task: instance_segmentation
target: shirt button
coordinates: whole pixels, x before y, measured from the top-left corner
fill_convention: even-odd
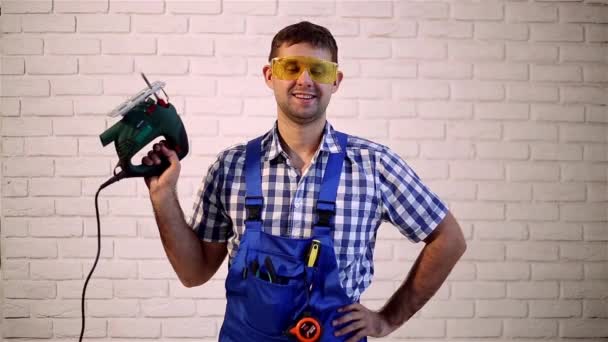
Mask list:
[[[297,208],[299,208],[301,204],[301,201],[297,200],[294,202],[294,207]]]

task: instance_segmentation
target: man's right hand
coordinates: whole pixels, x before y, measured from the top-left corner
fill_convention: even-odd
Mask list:
[[[151,196],[166,191],[172,192],[176,190],[177,182],[181,167],[179,159],[175,151],[167,147],[166,141],[164,140],[153,145],[153,149],[146,156],[142,158],[142,164],[149,166],[161,164],[162,159],[169,160],[170,166],[159,176],[144,177],[145,181]]]

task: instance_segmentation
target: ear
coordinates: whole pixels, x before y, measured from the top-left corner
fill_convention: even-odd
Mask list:
[[[272,70],[270,66],[271,65],[266,65],[263,67],[262,74],[263,72],[265,82],[267,86],[271,89],[273,89],[272,74]]]
[[[332,88],[332,93],[334,93],[338,90],[340,85],[342,81],[344,76],[342,72],[340,71],[337,72],[337,77],[335,82],[333,83]]]

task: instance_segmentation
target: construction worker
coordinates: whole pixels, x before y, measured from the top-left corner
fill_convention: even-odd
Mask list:
[[[307,22],[300,22],[280,30],[272,40],[268,64],[263,67],[264,82],[274,93],[277,105],[277,120],[270,131],[258,138],[222,151],[210,167],[195,201],[192,218],[187,222],[178,201],[176,186],[180,171],[180,163],[175,153],[162,142],[155,145],[142,162],[147,165],[159,164],[162,158],[169,159],[170,165],[160,177],[148,177],[146,181],[164,249],[181,282],[188,287],[199,286],[210,280],[229,254],[229,267],[226,283],[227,308],[219,337],[220,341],[365,341],[367,336],[380,337],[388,335],[410,319],[438,290],[466,248],[465,240],[458,224],[446,206],[420,179],[404,160],[386,146],[336,131],[326,119],[326,107],[343,80],[343,74],[338,67],[338,50],[334,38],[326,28]],[[413,242],[423,241],[425,246],[403,282],[379,311],[371,310],[359,303],[359,298],[372,281],[375,240],[378,227],[386,220]]]

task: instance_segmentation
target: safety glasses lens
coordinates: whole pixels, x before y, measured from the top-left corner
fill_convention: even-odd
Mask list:
[[[276,58],[272,60],[272,69],[273,75],[279,79],[286,80],[295,80],[300,77],[303,71],[307,70],[312,80],[319,83],[325,83],[330,84],[335,82],[337,73],[337,64],[335,63],[318,59],[309,57],[285,57],[283,58]]]

